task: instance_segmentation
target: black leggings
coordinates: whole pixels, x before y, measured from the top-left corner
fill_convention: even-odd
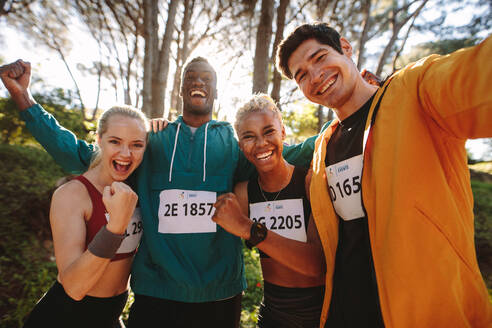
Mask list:
[[[204,328],[208,327],[215,328],[238,328],[240,319],[242,293],[231,298],[223,300],[199,303],[191,303],[181,302],[157,298],[143,295],[135,294],[135,300],[130,309],[128,328],[156,327],[175,328]]]
[[[103,328],[110,328],[121,327],[119,317],[126,303],[128,292],[112,297],[104,298],[85,296],[81,301],[76,301],[69,297],[64,290],[62,286],[57,280],[46,294],[40,299],[27,318],[23,328],[42,327],[70,327]]]
[[[301,288],[294,288],[279,286],[264,281],[264,297],[259,310],[258,319],[258,327],[263,328],[318,328],[320,320],[321,312],[323,303],[325,286],[321,286]]]

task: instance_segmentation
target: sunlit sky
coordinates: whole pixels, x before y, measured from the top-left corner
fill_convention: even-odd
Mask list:
[[[225,62],[224,56],[215,56],[212,45],[208,43],[200,46],[191,54],[190,58],[199,55],[206,56],[218,72],[218,100],[216,104],[220,109],[218,118],[233,122],[238,105],[251,95],[252,81],[252,57],[254,53],[254,45],[246,45],[244,58],[238,62],[233,70],[233,62]],[[63,63],[57,54],[42,47],[36,46],[17,31],[0,22],[0,34],[3,39],[3,44],[0,44],[0,54],[7,63],[20,58],[31,62],[33,69],[33,76],[41,77],[48,88],[52,87],[73,88],[73,83]],[[83,27],[75,25],[71,30],[72,49],[68,55],[67,60],[79,85],[85,105],[90,108],[94,108],[96,101],[97,82],[96,77],[82,74],[76,67],[77,63],[82,63],[89,67],[93,61],[99,60],[97,46],[93,38],[84,31]],[[120,91],[117,100],[115,94],[108,81],[104,81],[99,106],[104,109],[123,102],[123,95]],[[474,158],[484,158],[492,159],[492,154],[488,153],[481,139],[467,142],[467,147],[471,152]],[[415,44],[434,40],[435,36],[430,33],[415,33],[408,41],[404,52],[408,52]],[[462,22],[467,22],[471,16],[471,11],[464,10],[447,16],[446,24],[458,25]],[[367,54],[377,53],[380,45],[385,40],[377,40],[368,44]],[[421,19],[427,20],[438,14],[436,9],[427,11]],[[374,71],[377,64],[376,60],[369,58],[365,67]],[[33,85],[33,90],[42,92],[40,83],[38,86]],[[289,33],[296,26],[287,26],[285,33]],[[5,96],[6,90],[1,85],[0,95]],[[173,76],[174,67],[170,67],[170,76]],[[172,84],[171,80],[168,84],[168,93]],[[295,85],[290,84],[289,89]],[[300,92],[297,96],[301,98]]]

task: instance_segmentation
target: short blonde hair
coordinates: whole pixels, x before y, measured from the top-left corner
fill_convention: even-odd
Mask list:
[[[147,118],[143,112],[131,106],[125,105],[121,105],[117,106],[114,106],[104,111],[99,118],[96,132],[100,138],[106,132],[108,128],[109,120],[112,116],[118,115],[135,119],[139,121],[144,125],[145,131],[149,131],[150,126]],[[93,168],[99,164],[101,160],[101,156],[100,149],[96,146],[96,151],[93,156],[90,164],[89,169]]]
[[[236,113],[236,120],[234,126],[237,133],[239,132],[238,130],[241,123],[246,116],[252,113],[256,113],[264,111],[270,111],[274,112],[277,116],[282,125],[282,118],[281,113],[274,101],[271,97],[267,95],[262,93],[258,93],[253,95]]]

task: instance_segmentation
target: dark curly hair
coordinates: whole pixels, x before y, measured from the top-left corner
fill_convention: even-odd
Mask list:
[[[328,45],[341,54],[343,54],[340,41],[340,36],[338,32],[325,23],[317,22],[312,24],[304,24],[298,27],[280,43],[277,49],[277,69],[287,78],[292,79],[293,77],[288,65],[288,61],[293,52],[305,41],[310,39],[314,39],[320,43]]]

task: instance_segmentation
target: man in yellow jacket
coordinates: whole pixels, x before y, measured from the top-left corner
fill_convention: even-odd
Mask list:
[[[301,25],[283,41],[278,50],[278,66],[285,76],[294,79],[305,96],[311,101],[333,109],[338,117],[317,139],[312,166],[313,172],[310,190],[313,215],[323,244],[327,266],[325,298],[320,327],[492,327],[492,306],[476,260],[474,242],[473,201],[465,145],[466,139],[492,137],[492,41],[490,37],[479,45],[444,56],[432,55],[408,66],[394,74],[380,87],[364,82],[351,58],[352,48],[349,42],[324,23]]]

